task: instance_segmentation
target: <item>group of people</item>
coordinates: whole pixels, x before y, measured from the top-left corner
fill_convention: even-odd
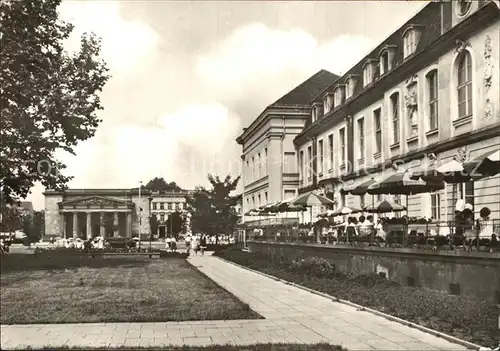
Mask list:
[[[338,239],[342,236],[346,237],[347,240],[357,237],[366,237],[377,236],[381,241],[385,241],[387,234],[383,219],[379,218],[376,224],[374,221],[374,217],[370,215],[366,217],[362,215],[358,218],[353,217],[349,217],[346,222],[335,226],[331,226],[322,233],[324,234],[332,236]]]
[[[89,238],[86,240],[79,238],[60,238],[50,237],[49,243],[58,247],[83,249],[85,248],[96,249],[104,249],[105,245],[105,241],[102,236],[98,236],[93,238]]]
[[[208,235],[200,233],[198,234],[187,234],[185,237],[185,243],[186,249],[188,253],[190,253],[191,249],[194,253],[196,256],[200,251],[201,255],[204,255],[204,251],[207,247],[207,241]]]
[[[177,242],[175,237],[169,236],[165,239],[165,248],[167,252],[176,252],[177,250]]]

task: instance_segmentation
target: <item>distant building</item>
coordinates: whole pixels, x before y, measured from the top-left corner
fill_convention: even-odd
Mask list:
[[[63,191],[48,190],[44,191],[45,201],[45,232],[47,236],[59,236],[67,238],[73,237],[88,238],[99,236],[108,237],[134,237],[140,235],[149,237],[151,233],[149,221],[150,215],[155,215],[160,222],[159,231],[160,236],[165,230],[165,222],[170,214],[177,209],[183,211],[186,202],[186,198],[191,192],[187,190],[167,192],[152,192],[144,188],[139,192],[138,188],[133,189],[67,189]]]
[[[321,70],[272,104],[266,107],[262,113],[250,124],[236,140],[242,147],[242,156],[243,168],[242,180],[244,190],[242,196],[242,212],[244,213],[252,209],[296,196],[299,184],[296,150],[293,143],[294,138],[303,130],[305,124],[311,113],[309,102],[335,80],[337,76],[325,70]]]
[[[22,201],[18,207],[19,210],[22,216],[26,215],[32,217],[33,217],[34,213],[33,205],[32,202],[28,201]]]

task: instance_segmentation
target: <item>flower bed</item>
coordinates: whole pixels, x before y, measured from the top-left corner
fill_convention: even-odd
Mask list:
[[[263,254],[239,251],[236,247],[214,253],[215,255],[236,263],[318,291],[374,309],[454,336],[475,343],[487,346],[496,345],[500,339],[500,331],[498,327],[499,309],[494,303],[467,296],[454,296],[412,287],[403,286],[376,275],[351,275],[336,271],[334,264],[327,260],[317,257],[297,258],[291,261],[285,261],[281,256],[269,257]]]

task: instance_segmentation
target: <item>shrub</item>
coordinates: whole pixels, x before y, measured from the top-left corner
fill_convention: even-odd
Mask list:
[[[335,274],[335,265],[327,260],[319,257],[305,257],[307,258],[294,259],[290,264],[284,263],[287,270],[292,272],[306,275],[310,275],[318,277],[324,277]]]
[[[161,251],[160,254],[160,258],[182,258],[186,259],[189,257],[189,253],[171,252]]]
[[[111,237],[113,238],[108,238],[107,241],[108,245],[112,248],[132,248],[136,246],[135,241],[129,238]]]

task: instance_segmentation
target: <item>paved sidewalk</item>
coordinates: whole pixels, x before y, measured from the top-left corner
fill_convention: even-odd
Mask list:
[[[121,346],[132,347],[142,346],[183,345],[199,346],[213,344],[230,344],[243,345],[273,342],[307,343],[328,342],[334,344],[341,344],[349,350],[467,350],[463,346],[450,343],[440,338],[356,309],[246,270],[209,256],[196,256],[189,259],[192,264],[196,266],[209,277],[243,301],[249,304],[251,308],[267,319],[263,320],[210,321],[190,322],[138,323],[118,323],[43,325],[18,325],[1,327],[1,350],[7,349],[48,346],[117,347]]]

